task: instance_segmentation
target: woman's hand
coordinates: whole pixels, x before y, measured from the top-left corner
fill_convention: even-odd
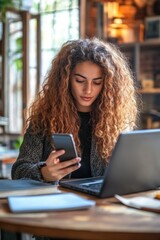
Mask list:
[[[41,172],[44,180],[49,181],[54,181],[62,179],[65,176],[76,170],[81,166],[80,164],[81,158],[76,158],[66,161],[60,162],[59,157],[65,153],[65,151],[63,150],[60,150],[56,151],[52,151],[47,160],[46,161],[46,166],[42,168],[41,167]]]

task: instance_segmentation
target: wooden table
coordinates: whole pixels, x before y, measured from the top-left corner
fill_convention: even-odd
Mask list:
[[[158,213],[149,212],[126,207],[118,202],[115,198],[100,199],[81,194],[81,196],[96,200],[96,206],[86,210],[59,212],[50,212],[17,214],[10,213],[6,199],[0,199],[0,228],[6,230],[16,232],[23,232],[33,234],[39,236],[46,236],[56,238],[75,239],[93,239],[101,240],[105,239],[110,240],[120,239],[127,240],[141,240],[160,239],[160,214]],[[148,191],[150,192],[141,193],[141,195],[146,195],[153,196],[156,191]]]

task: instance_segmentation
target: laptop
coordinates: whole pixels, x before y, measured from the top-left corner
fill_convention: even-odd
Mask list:
[[[103,177],[95,177],[70,180],[62,180],[59,182],[60,186],[82,192],[102,198],[112,197],[116,194],[122,195],[155,189],[160,188],[160,129],[151,129],[149,130],[139,130],[128,132],[122,133],[120,134],[114,149],[112,153],[108,167],[106,169]]]

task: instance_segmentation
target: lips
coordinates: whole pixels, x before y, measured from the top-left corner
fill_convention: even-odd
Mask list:
[[[85,97],[81,96],[81,99],[84,101],[91,101],[92,99],[92,97]]]

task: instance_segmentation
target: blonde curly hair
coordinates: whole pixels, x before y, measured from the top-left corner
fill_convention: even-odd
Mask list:
[[[104,75],[104,81],[102,90],[96,101],[95,100],[93,111],[91,112],[92,132],[92,136],[96,141],[96,148],[101,157],[108,160],[111,154],[120,132],[126,129],[135,129],[138,114],[136,89],[134,80],[126,59],[117,47],[110,43],[104,42],[96,38],[90,39],[82,39],[65,42],[56,57],[52,60],[52,64],[43,84],[42,89],[38,94],[36,99],[30,108],[30,114],[27,122],[32,124],[33,133],[41,132],[44,135],[51,136],[52,133],[72,133],[74,137],[79,153],[81,152],[80,147],[80,141],[78,136],[80,125],[78,114],[78,111],[75,105],[75,102],[70,90],[70,80],[72,72],[77,63],[85,61],[90,61],[100,66]]]

